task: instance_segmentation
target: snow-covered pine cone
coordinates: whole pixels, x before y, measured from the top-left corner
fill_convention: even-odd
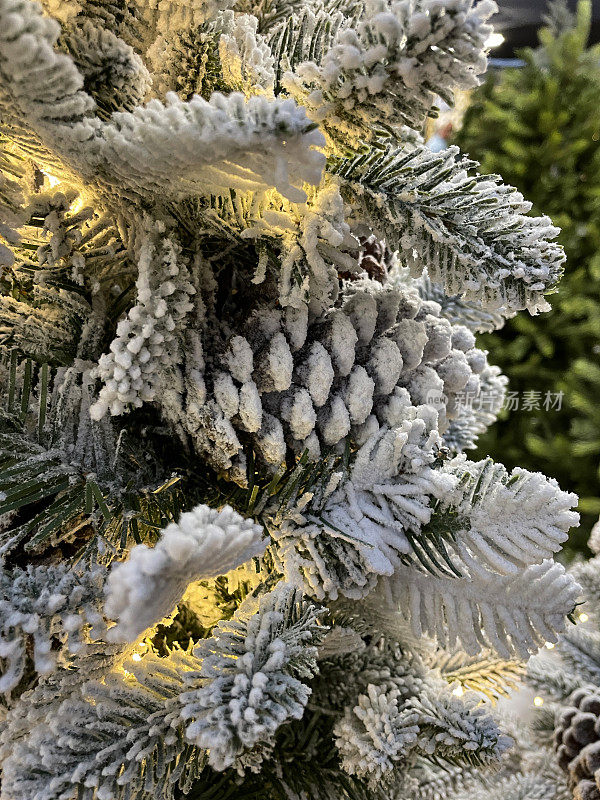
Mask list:
[[[568,774],[574,800],[600,800],[600,688],[591,686],[576,690],[569,699],[569,704],[559,718],[555,729],[554,740],[559,766]]]
[[[217,317],[207,312],[201,335],[187,345],[185,385],[166,385],[158,398],[166,417],[191,436],[195,449],[216,468],[243,482],[246,472],[242,441],[249,441],[264,464],[274,470],[290,455],[307,450],[312,459],[318,459],[325,448],[343,447],[349,436],[353,445],[360,445],[383,425],[393,426],[400,392],[407,390],[414,405],[433,403],[438,407],[440,433],[459,412],[458,394],[467,391],[472,398],[479,390],[479,375],[487,366],[485,353],[475,348],[475,337],[463,326],[453,325],[439,316],[439,304],[421,300],[415,293],[366,279],[345,283],[335,306],[311,321],[306,307],[282,309],[273,302],[256,306],[235,334],[227,336]]]

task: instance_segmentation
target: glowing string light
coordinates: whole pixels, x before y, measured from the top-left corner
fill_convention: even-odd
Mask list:
[[[42,169],[41,171],[44,175],[48,182],[50,186],[50,187],[54,187],[60,184],[60,179],[53,175]]]
[[[501,33],[497,32],[492,32],[483,45],[490,49],[498,47],[505,41],[505,37]]]
[[[83,196],[79,195],[76,200],[72,204],[70,209],[73,214],[77,214],[84,207],[85,203]]]

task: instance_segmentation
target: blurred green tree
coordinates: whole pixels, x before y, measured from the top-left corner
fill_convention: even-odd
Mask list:
[[[600,511],[600,46],[588,47],[591,13],[590,0],[581,0],[574,15],[562,1],[550,4],[545,26],[539,32],[539,47],[518,52],[525,65],[490,74],[486,83],[476,91],[455,142],[480,163],[484,173],[500,173],[532,202],[535,213],[547,213],[562,230],[560,239],[567,253],[566,269],[550,312],[535,320],[523,314],[509,320],[501,331],[481,335],[481,343],[489,349],[491,362],[499,365],[510,379],[509,390],[518,393],[519,408],[504,412],[501,420],[480,439],[480,449],[510,466],[520,466],[554,476],[563,487],[579,494],[582,525],[571,544],[574,549],[582,548]]]

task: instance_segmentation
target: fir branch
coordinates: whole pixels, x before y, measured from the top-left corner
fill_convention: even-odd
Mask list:
[[[496,657],[493,653],[483,654],[473,657],[459,651],[448,654],[440,650],[428,665],[439,670],[444,680],[451,684],[458,683],[464,690],[476,692],[488,698],[492,703],[502,697],[510,697],[510,690],[517,688],[520,681],[525,674],[525,666],[519,662]]]
[[[483,648],[491,648],[507,660],[514,655],[524,658],[535,652],[547,641],[556,641],[557,636],[565,627],[565,617],[573,608],[580,590],[560,565],[547,560],[513,575],[497,575],[474,568],[464,579],[435,577],[404,566],[396,569],[393,578],[382,581],[382,602],[389,591],[387,602],[397,603],[405,614],[410,612],[413,632],[418,637],[425,633],[436,638],[442,647],[452,647],[458,641],[468,654],[475,655]]]
[[[226,573],[263,552],[266,544],[261,542],[262,528],[239,515],[228,506],[216,511],[202,504],[181,515],[177,523],[172,523],[163,530],[155,547],[150,550],[144,543],[132,549],[127,560],[114,565],[107,581],[106,596],[106,615],[118,623],[110,632],[111,641],[134,641],[145,630],[170,615],[190,583]]]
[[[580,680],[595,684],[600,684],[600,632],[579,625],[566,631],[559,640],[558,651],[564,663],[570,670]]]
[[[69,654],[78,653],[84,650],[88,636],[94,639],[102,638],[106,633],[100,609],[100,604],[105,575],[102,569],[79,574],[72,572],[64,565],[47,567],[43,566],[12,570],[0,569],[0,693],[6,693],[15,688],[23,676],[26,664],[27,642],[31,636],[35,672],[43,675],[55,670],[57,660],[68,661]]]
[[[7,411],[0,411],[0,514],[4,515],[4,524],[0,533],[0,553],[6,556],[21,548],[26,552],[36,553],[68,543],[73,562],[82,561],[88,564],[98,560],[107,563],[136,542],[156,540],[161,529],[180,515],[196,492],[192,480],[187,484],[187,492],[182,492],[183,474],[153,482],[136,449],[128,446],[127,437],[120,437],[119,458],[115,459],[113,430],[104,440],[95,424],[73,415],[87,414],[89,403],[79,407],[82,390],[85,400],[85,380],[81,386],[76,377],[75,386],[62,374],[61,392],[56,391],[57,374],[46,365],[37,366],[30,360],[21,361],[18,352],[14,351],[3,365],[7,378],[3,401]],[[74,443],[69,436],[74,428],[76,451],[83,464],[68,454]],[[77,406],[74,410],[67,396],[72,389]]]
[[[54,708],[41,705],[37,710],[29,735],[12,742],[16,722],[5,730],[2,741],[4,752],[3,788],[17,800],[45,800],[75,792],[84,800],[99,800],[103,797],[125,800],[134,792],[142,800],[158,797],[172,800],[177,784],[187,789],[200,772],[205,756],[185,742],[184,726],[178,723],[178,696],[183,687],[183,673],[198,663],[184,652],[173,652],[169,658],[161,659],[149,652],[139,661],[126,661],[122,668],[109,673],[104,682],[90,681],[64,699]]]
[[[310,692],[305,682],[316,673],[316,646],[326,629],[318,625],[323,610],[304,600],[299,591],[285,584],[281,584],[253,604],[248,600],[240,608],[230,623],[219,623],[212,639],[200,643],[193,653],[202,661],[201,669],[185,677],[190,689],[182,696],[182,718],[189,721],[186,736],[198,746],[209,749],[209,764],[218,771],[231,767],[244,752],[258,746],[260,762],[260,746],[270,749],[270,741],[280,725],[286,721],[302,717]]]
[[[404,124],[420,130],[428,114],[436,114],[431,108],[436,94],[452,104],[452,86],[467,88],[477,85],[477,75],[486,69],[485,42],[491,29],[486,22],[496,6],[492,3],[482,2],[475,5],[471,1],[442,5],[422,0],[411,5],[367,0],[363,3],[335,4],[333,10],[328,3],[294,16],[273,33],[275,51],[280,54],[284,48],[294,70],[284,73],[282,83],[286,91],[307,107],[309,115],[323,126],[340,149],[371,141],[380,133],[392,133]]]
[[[453,488],[436,504],[429,522],[424,528],[424,535],[446,524],[451,531],[454,554],[459,563],[472,564],[474,558],[482,565],[502,574],[515,574],[530,565],[552,557],[568,537],[568,530],[578,523],[578,514],[571,510],[576,500],[575,496],[560,491],[555,481],[547,479],[539,474],[516,468],[509,474],[502,465],[495,464],[489,459],[473,463],[460,456],[445,463],[443,470],[457,479]]]
[[[556,660],[551,661],[539,655],[535,655],[527,662],[527,683],[537,692],[558,702],[563,702],[577,689],[582,688],[587,682],[584,678],[577,675],[570,670],[565,668],[561,662]]]
[[[533,314],[548,307],[543,295],[554,290],[561,275],[564,256],[562,249],[552,241],[558,232],[547,217],[526,217],[531,207],[517,190],[501,184],[496,176],[484,176],[473,173],[476,163],[459,156],[456,148],[449,148],[441,153],[433,153],[424,146],[418,144],[405,149],[389,146],[383,150],[337,162],[331,166],[342,180],[341,191],[357,218],[367,222],[392,247],[399,249],[416,278],[427,268],[430,278],[444,287],[445,293],[479,301],[487,308],[509,315],[526,308]]]
[[[324,141],[315,126],[291,100],[270,100],[258,96],[246,101],[242,94],[222,95],[214,94],[209,103],[196,95],[185,105],[171,92],[165,105],[154,99],[148,107],[131,114],[124,112],[113,117],[113,121],[102,130],[101,151],[104,163],[103,168],[110,180],[126,186],[134,198],[163,191],[178,199],[201,192],[207,194],[228,194],[231,188],[254,191],[274,187],[294,202],[304,202],[306,195],[298,184],[319,182],[324,158],[313,146],[319,147]],[[154,170],[136,169],[135,164],[145,150],[143,162],[156,164]]]

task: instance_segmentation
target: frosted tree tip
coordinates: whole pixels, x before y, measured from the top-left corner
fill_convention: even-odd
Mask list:
[[[134,641],[144,631],[172,613],[190,583],[224,574],[244,563],[253,557],[262,555],[266,546],[262,527],[244,518],[227,505],[220,512],[202,504],[190,511],[182,514],[178,522],[169,524],[163,531],[154,549],[143,544],[133,547],[126,561],[114,565],[107,580],[105,607],[106,616],[118,623],[108,631],[110,641]]]

